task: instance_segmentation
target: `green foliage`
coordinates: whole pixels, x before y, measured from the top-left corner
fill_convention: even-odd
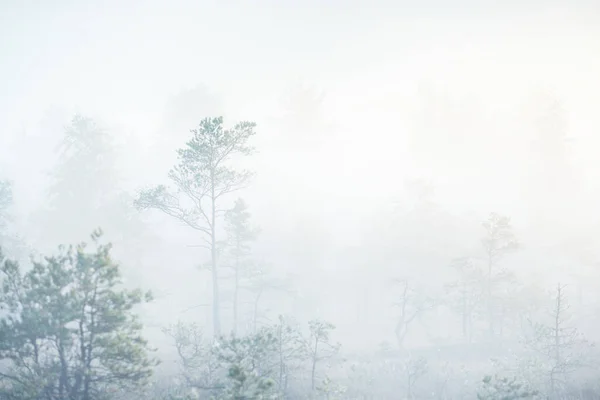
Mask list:
[[[234,336],[227,337],[223,336],[211,343],[204,340],[201,332],[195,324],[187,325],[180,323],[166,331],[175,341],[175,345],[180,358],[183,376],[187,387],[206,397],[221,399],[260,399],[273,393],[275,386],[272,377],[276,365],[273,361],[273,355],[277,349],[277,338],[272,330],[265,328],[254,334],[238,338]]]
[[[223,117],[203,119],[198,128],[191,131],[193,135],[183,148],[178,150],[178,162],[169,173],[169,178],[175,185],[177,190],[173,193],[166,186],[161,185],[142,191],[135,203],[139,209],[155,208],[182,221],[194,229],[209,233],[212,220],[208,214],[207,201],[214,203],[219,198],[244,186],[248,181],[251,175],[248,171],[239,172],[226,165],[235,154],[246,155],[252,153],[252,148],[248,146],[247,141],[255,134],[254,129],[256,124],[252,122],[240,122],[231,129],[223,129]],[[192,205],[186,207],[185,200]]]
[[[194,325],[177,324],[166,332],[175,339],[175,345],[180,358],[185,386],[198,391],[202,398],[229,399],[256,399],[281,398],[289,392],[288,386],[292,372],[297,372],[302,369],[305,361],[317,362],[331,356],[333,348],[337,354],[338,345],[329,345],[329,330],[334,329],[332,325],[321,321],[312,323],[312,334],[307,338],[303,337],[298,327],[280,316],[277,324],[261,328],[255,333],[239,337],[232,335],[228,337],[223,336],[213,342],[205,341],[198,327]],[[313,340],[318,342],[316,356],[314,352]]]
[[[191,131],[193,136],[182,149],[178,150],[178,162],[169,173],[169,177],[176,187],[175,191],[169,190],[164,184],[141,191],[135,202],[137,209],[157,209],[172,217],[177,219],[194,229],[203,233],[201,246],[211,250],[211,265],[213,293],[213,329],[216,336],[220,335],[220,302],[218,272],[218,247],[217,230],[218,218],[224,210],[216,208],[224,196],[242,188],[246,185],[252,174],[247,171],[239,171],[227,165],[235,155],[249,155],[253,149],[246,144],[254,134],[255,122],[240,122],[230,129],[223,129],[223,117],[202,119],[198,128]]]
[[[180,163],[176,166],[174,170],[184,175],[188,173],[194,174],[194,182],[209,181],[213,178],[219,182],[228,181],[235,176],[239,176],[237,172],[224,164],[235,154],[248,155],[254,150],[246,143],[255,133],[256,124],[252,122],[240,122],[230,129],[223,129],[223,116],[215,118],[206,118],[200,122],[199,127],[191,131],[193,135],[191,140],[186,143],[186,147],[178,151]]]
[[[506,400],[529,399],[539,399],[537,391],[530,390],[516,380],[516,378],[511,379],[486,376],[483,380],[483,387],[477,395],[477,400]]]
[[[108,392],[146,385],[156,362],[149,357],[149,349],[141,334],[142,327],[135,316],[134,307],[151,297],[138,290],[129,291],[122,288],[119,267],[110,257],[111,246],[98,243],[102,233],[98,231],[91,235],[96,251],[89,251],[86,244],[59,248],[59,254],[34,263],[33,268],[25,273],[17,262],[5,259],[0,266],[4,278],[0,295],[0,306],[8,313],[0,319],[0,358],[10,366],[2,376],[0,392],[8,398],[57,400],[67,398],[75,400],[106,398]]]
[[[225,392],[218,398],[237,400],[273,398],[275,383],[271,377],[274,373],[274,365],[272,355],[276,353],[277,347],[277,339],[272,330],[264,328],[255,334],[240,338],[233,337],[220,339],[216,344],[215,350],[218,358],[227,368],[227,382]]]
[[[246,155],[251,153],[252,148],[247,145],[248,139],[254,135],[255,122],[240,122],[231,129],[223,129],[223,117],[203,119],[197,129],[192,130],[193,135],[183,148],[178,150],[178,164],[171,169],[169,177],[176,187],[174,194],[164,185],[159,185],[153,188],[142,190],[134,204],[140,209],[155,208],[182,221],[194,229],[210,234],[210,227],[213,222],[209,215],[206,201],[210,201],[214,204],[217,199],[242,187],[246,184],[251,175],[248,171],[239,172],[227,166],[227,162],[236,154]],[[186,199],[191,206],[185,206]]]

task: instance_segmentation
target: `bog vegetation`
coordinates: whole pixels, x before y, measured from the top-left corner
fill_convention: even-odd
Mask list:
[[[176,152],[177,159],[165,176],[152,177],[156,185],[140,189],[134,197],[120,190],[115,180],[114,152],[109,134],[92,119],[77,115],[65,131],[60,160],[53,172],[47,209],[34,216],[41,234],[66,241],[62,246],[42,253],[31,250],[11,226],[13,195],[10,181],[0,181],[1,278],[0,305],[0,399],[30,400],[177,399],[437,399],[441,400],[582,399],[599,398],[597,349],[579,328],[575,293],[568,284],[534,285],[520,279],[514,257],[526,247],[509,216],[493,212],[480,223],[469,250],[440,260],[440,286],[430,285],[434,277],[419,278],[411,273],[427,264],[416,259],[419,231],[380,231],[369,245],[372,257],[361,267],[367,277],[379,274],[394,296],[385,306],[392,328],[376,337],[361,338],[372,345],[368,351],[345,345],[335,323],[321,316],[316,305],[312,316],[295,315],[286,302],[293,297],[299,300],[295,278],[283,276],[253,250],[262,233],[243,194],[255,175],[243,165],[257,151],[251,142],[260,129],[255,123],[243,121],[227,125],[222,117],[208,117],[192,128],[187,142]],[[205,251],[198,274],[210,273],[209,286],[198,285],[198,293],[210,292],[210,318],[163,324],[152,315],[153,295],[124,277],[131,270],[145,271],[140,243],[144,228],[141,217],[163,215],[196,233],[193,246]],[[418,205],[395,226],[423,226],[432,215],[438,219],[426,185],[418,183],[412,187]],[[148,322],[158,326],[172,360],[163,360],[146,336]],[[331,295],[320,299],[342,308],[349,298],[334,298],[343,279],[338,276],[330,284]],[[366,302],[358,312],[356,328],[370,324],[368,314],[375,312]],[[354,280],[350,297],[362,300],[368,280]],[[101,230],[110,233],[123,250],[117,255]],[[378,268],[383,251],[390,253],[386,272]],[[315,274],[314,281],[326,278]]]

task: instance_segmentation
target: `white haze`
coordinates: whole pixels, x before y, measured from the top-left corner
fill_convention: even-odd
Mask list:
[[[164,183],[176,152],[202,117],[224,115],[226,125],[241,120],[257,121],[256,152],[245,164],[257,172],[250,188],[239,193],[249,203],[254,223],[263,229],[255,251],[282,274],[291,273],[304,301],[296,311],[299,320],[321,315],[338,325],[339,341],[351,348],[376,348],[382,340],[393,341],[393,314],[387,280],[403,274],[425,277],[433,285],[442,285],[451,259],[476,250],[480,240],[479,224],[492,211],[511,216],[518,237],[527,245],[516,261],[518,272],[532,283],[549,286],[571,279],[575,267],[591,293],[598,288],[598,241],[600,189],[600,77],[600,7],[590,2],[509,2],[505,7],[468,1],[447,2],[237,1],[55,1],[41,2],[0,0],[0,177],[13,180],[21,235],[34,237],[30,214],[45,204],[48,173],[56,159],[54,149],[74,112],[97,118],[110,130],[119,146],[120,185],[132,194],[146,185]],[[184,318],[210,322],[209,308],[192,308],[210,300],[209,275],[195,268],[209,257],[191,246],[197,235],[155,211],[143,216],[161,247],[146,246],[153,264],[130,273],[136,283],[157,292],[158,298],[150,313],[155,328]],[[549,198],[527,192],[533,179],[529,147],[537,108],[557,98],[565,109],[573,170],[577,177],[576,196],[559,189]],[[385,226],[413,202],[405,182],[420,179],[432,182],[435,203],[461,226],[442,226],[423,241],[425,261],[399,265],[376,246],[395,248],[385,236]],[[286,128],[284,98],[299,82],[324,93],[323,120],[310,129],[320,137],[316,142],[298,140],[305,133]],[[418,154],[410,145],[411,136],[437,134]],[[405,237],[417,242],[423,226],[404,223]],[[368,324],[354,307],[368,297]],[[46,237],[31,245],[39,249],[60,244]],[[548,218],[543,229],[533,224],[540,214]],[[188,101],[182,93],[193,90]]]

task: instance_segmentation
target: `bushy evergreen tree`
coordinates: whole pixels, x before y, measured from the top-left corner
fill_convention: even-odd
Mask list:
[[[110,392],[125,391],[146,384],[156,363],[149,355],[150,349],[141,334],[143,328],[136,318],[135,307],[151,297],[138,290],[122,289],[119,265],[110,258],[111,245],[100,244],[101,232],[97,231],[92,236],[94,251],[84,243],[77,246],[61,247],[58,254],[36,262],[26,273],[18,263],[1,257],[0,272],[4,275],[0,295],[0,306],[6,313],[0,320],[0,359],[9,366],[1,375],[0,394],[5,398],[57,400],[92,400],[110,398]]]

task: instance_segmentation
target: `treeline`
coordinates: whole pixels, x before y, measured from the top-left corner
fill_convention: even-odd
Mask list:
[[[182,398],[247,399],[286,398],[434,398],[456,398],[465,392],[448,390],[457,382],[448,382],[452,375],[451,369],[442,370],[408,351],[393,357],[389,349],[383,349],[372,360],[349,361],[340,356],[340,345],[330,337],[336,327],[326,321],[312,320],[305,330],[292,320],[280,316],[275,324],[258,327],[251,333],[207,336],[199,325],[179,323],[163,330],[173,341],[181,366],[179,382],[165,384],[151,379],[153,369],[158,363],[142,333],[142,326],[137,315],[139,305],[152,300],[151,294],[123,288],[119,266],[110,255],[111,245],[101,244],[101,231],[92,234],[91,245],[62,246],[56,254],[33,262],[32,267],[25,271],[18,263],[3,256],[0,270],[3,275],[0,303],[5,313],[0,324],[0,356],[3,361],[1,399],[75,399],[132,398],[142,393],[153,398],[169,399]],[[584,367],[592,354],[576,353],[581,344],[587,345],[576,331],[565,324],[566,300],[560,285],[556,290],[553,325],[535,324],[527,347],[546,359],[537,366],[541,381],[548,379],[553,393],[564,393],[564,377]],[[541,398],[541,394],[523,383],[525,375],[518,380],[491,376],[484,379],[477,395],[479,399]],[[431,391],[426,397],[418,387],[423,381]],[[398,380],[405,380],[405,385],[396,385]],[[439,387],[443,375],[446,383]],[[552,398],[581,398],[559,396]],[[374,362],[378,356],[383,362]]]
[[[430,291],[415,276],[401,276],[394,280],[395,314],[393,333],[395,344],[383,344],[377,352],[360,357],[343,349],[336,339],[333,323],[316,318],[301,322],[280,314],[275,321],[263,322],[261,300],[267,292],[276,291],[282,300],[288,296],[294,283],[278,276],[252,250],[261,230],[252,221],[249,206],[240,194],[250,183],[254,173],[238,166],[255,151],[250,142],[257,132],[254,122],[239,122],[227,128],[222,117],[204,119],[191,133],[191,137],[177,153],[177,161],[168,174],[169,181],[139,191],[136,196],[130,196],[115,185],[109,135],[91,119],[77,116],[67,128],[50,193],[49,209],[37,216],[42,236],[66,238],[65,243],[76,242],[84,227],[102,225],[127,251],[117,257],[129,268],[139,268],[143,225],[129,206],[134,205],[138,211],[157,211],[191,228],[208,257],[201,267],[210,272],[212,325],[180,323],[164,328],[165,337],[170,338],[180,365],[176,381],[164,382],[164,376],[152,376],[159,363],[144,335],[141,313],[143,304],[152,300],[151,295],[124,285],[123,272],[111,254],[112,245],[103,243],[100,230],[93,233],[90,244],[63,246],[51,257],[35,257],[30,266],[1,255],[2,286],[0,305],[3,312],[0,328],[0,399],[90,400],[147,397],[159,399],[312,399],[451,399],[584,398],[581,388],[594,390],[594,348],[571,321],[565,285],[558,285],[549,299],[520,281],[507,260],[522,247],[508,216],[492,213],[482,224],[482,238],[476,252],[452,261],[453,276],[440,291]],[[482,343],[489,349],[496,348],[505,356],[492,359],[483,349],[472,361],[450,362],[442,349],[435,357],[422,355],[407,342],[419,324],[438,313],[449,315],[460,325],[461,339],[453,341],[469,348]],[[13,196],[8,182],[0,184],[0,229],[8,223]],[[225,315],[223,302],[232,304],[231,315]],[[438,350],[450,343],[433,342]]]

